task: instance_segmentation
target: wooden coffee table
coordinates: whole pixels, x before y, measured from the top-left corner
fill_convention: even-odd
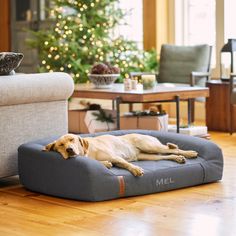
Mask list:
[[[91,84],[80,84],[76,85],[72,97],[83,98],[100,99],[113,100],[113,108],[117,107],[116,108],[117,114],[117,127],[119,130],[120,126],[119,118],[120,116],[120,104],[125,103],[130,103],[128,104],[137,103],[142,103],[165,102],[176,102],[176,120],[177,132],[179,132],[179,123],[180,119],[179,106],[180,100],[188,100],[188,121],[190,125],[191,119],[191,100],[198,97],[209,97],[209,89],[204,87],[190,87],[177,84],[170,84],[164,83],[162,84],[158,84],[155,88],[151,90],[129,91],[124,91],[124,84],[114,84],[111,89],[97,89]]]

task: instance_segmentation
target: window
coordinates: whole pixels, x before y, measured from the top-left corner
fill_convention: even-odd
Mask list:
[[[224,4],[224,13],[225,11],[224,18],[224,30],[225,34],[224,35],[224,39],[225,43],[229,40],[227,39],[234,38],[235,40],[236,36],[236,27],[234,27],[234,22],[236,22],[236,16],[235,12],[236,6],[236,1],[234,0],[225,0]]]
[[[215,54],[216,34],[216,30],[215,24],[216,26],[215,18],[216,20],[215,0],[176,0],[175,3],[176,6],[175,11],[175,23],[176,21],[175,30],[175,43],[181,45],[209,44],[213,46],[212,60],[212,64],[215,65],[216,58]]]
[[[120,8],[124,10],[128,13],[124,19],[124,20],[114,31],[114,37],[123,36],[125,39],[135,41],[137,42],[140,48],[143,48],[143,11],[142,0],[129,0],[131,1],[124,0],[120,0],[118,4]]]
[[[187,35],[186,35],[188,42],[190,45],[195,44],[201,44],[206,43],[210,45],[215,45],[215,0],[207,0],[209,1],[201,0],[188,0],[187,9],[188,19],[187,23],[188,21]]]

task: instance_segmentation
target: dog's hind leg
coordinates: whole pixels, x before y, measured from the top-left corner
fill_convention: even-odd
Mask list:
[[[159,140],[153,137],[148,137],[146,138],[141,140],[137,140],[139,141],[135,143],[136,147],[142,152],[152,154],[170,154],[181,155],[187,158],[196,158],[198,153],[196,151],[188,150],[183,150],[179,149],[177,145],[171,143],[167,143],[167,145],[165,145],[161,144]]]
[[[173,149],[159,149],[159,153],[162,154],[170,154],[181,155],[185,157],[186,158],[190,159],[197,158],[198,153],[195,151],[189,150]]]
[[[138,160],[141,161],[154,161],[165,160],[169,160],[174,161],[178,163],[183,164],[187,161],[186,160],[184,156],[171,154],[172,155],[158,155],[152,154],[140,153],[138,156]]]

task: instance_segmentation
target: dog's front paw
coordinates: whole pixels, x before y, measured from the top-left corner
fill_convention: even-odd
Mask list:
[[[109,169],[113,167],[111,166],[113,166],[111,162],[107,161],[103,161],[104,166],[108,168]]]
[[[134,165],[131,170],[130,170],[133,175],[136,176],[143,176],[144,174],[144,170],[140,167]]]
[[[181,155],[179,155],[175,157],[175,161],[180,164],[184,164],[186,161],[185,157]]]
[[[193,158],[197,158],[198,153],[195,151],[185,151],[184,155],[185,157],[190,159]]]

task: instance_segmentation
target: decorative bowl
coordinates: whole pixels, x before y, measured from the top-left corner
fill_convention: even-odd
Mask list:
[[[0,75],[7,75],[16,73],[14,71],[20,64],[24,56],[22,53],[6,52],[0,52]]]
[[[116,79],[121,75],[119,74],[89,74],[88,76],[90,81],[95,85],[95,88],[102,88],[100,89],[107,88],[111,88],[113,83],[114,83]]]

